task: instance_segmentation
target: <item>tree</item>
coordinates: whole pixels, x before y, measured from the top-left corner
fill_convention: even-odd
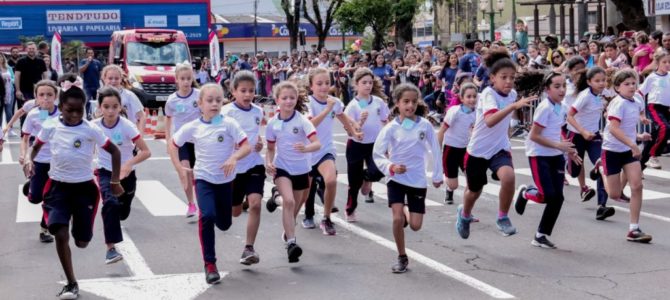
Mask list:
[[[297,49],[298,40],[298,36],[300,28],[299,26],[300,22],[300,8],[301,0],[281,0],[281,6],[286,16],[286,25],[289,32],[290,44],[290,49],[292,50]]]
[[[25,46],[28,42],[33,42],[36,44],[38,44],[43,41],[47,41],[46,40],[44,35],[28,36],[20,35],[19,38],[21,44]]]
[[[344,2],[336,13],[335,17],[340,25],[342,30],[363,33],[368,26],[371,29],[374,36],[372,45],[373,49],[380,49],[383,47],[385,35],[393,24],[393,10],[390,0],[352,0]]]
[[[395,20],[395,43],[401,47],[404,47],[405,42],[412,41],[413,33],[413,19],[419,7],[419,1],[415,0],[394,0],[394,3],[392,7]],[[433,22],[434,26],[438,22]]]
[[[623,24],[628,28],[634,30],[641,30],[650,31],[651,27],[649,23],[647,18],[644,13],[643,4],[642,0],[612,0],[612,3],[617,7],[618,11],[622,14]]]
[[[303,16],[314,26],[318,39],[318,50],[324,47],[326,39],[328,35],[333,22],[333,17],[345,0],[311,0],[311,6],[314,17],[310,16],[307,6],[307,0],[302,0],[302,4]],[[324,15],[322,17],[321,8],[319,2],[328,2],[328,7]],[[325,22],[323,19],[325,16]]]

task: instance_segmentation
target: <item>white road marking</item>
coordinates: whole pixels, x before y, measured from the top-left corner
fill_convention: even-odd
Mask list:
[[[136,196],[153,216],[177,216],[184,215],[187,209],[187,204],[173,194],[171,191],[160,182],[155,180],[139,180],[137,183]]]
[[[381,198],[388,201],[387,194],[387,190],[386,185],[375,181],[372,185],[372,189],[375,197]],[[342,184],[348,185],[347,174],[337,174],[337,181]],[[433,200],[426,198],[425,203],[426,206],[443,206],[443,204]]]
[[[120,243],[115,246],[123,256],[123,259],[130,272],[131,276],[138,277],[147,277],[155,275],[150,269],[148,265],[142,256],[139,250],[136,246],[131,238],[125,228],[122,228],[122,233],[125,240],[121,243]]]
[[[641,211],[640,214],[642,216],[657,220],[666,222],[670,222],[670,218],[663,216],[658,215],[645,212]],[[611,206],[613,207],[617,210],[625,212],[630,213],[630,210],[626,208],[616,205]]]
[[[644,171],[643,174],[645,176],[650,176],[657,177],[665,179],[670,179],[670,172],[668,171],[659,170],[650,168],[647,167]]]
[[[10,147],[4,147],[4,149],[2,152],[1,157],[1,161],[4,163],[8,163],[8,164],[13,162],[13,160]]]
[[[16,216],[16,223],[31,222],[40,222],[43,214],[43,212],[41,204],[33,204],[29,202],[27,198],[23,194],[22,189],[23,189],[22,185],[18,185],[18,198]]]

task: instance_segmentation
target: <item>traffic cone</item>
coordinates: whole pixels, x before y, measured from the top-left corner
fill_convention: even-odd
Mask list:
[[[153,131],[151,127],[152,126],[151,121],[151,117],[149,109],[146,109],[145,107],[144,111],[146,118],[144,132],[145,135],[153,135]]]
[[[163,139],[165,138],[165,134],[164,117],[158,115],[158,110],[155,110],[154,113],[153,120],[152,118],[154,133],[154,138],[157,139]]]

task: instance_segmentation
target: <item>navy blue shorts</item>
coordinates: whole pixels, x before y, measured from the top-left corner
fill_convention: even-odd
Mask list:
[[[500,167],[508,166],[513,168],[513,165],[511,153],[505,150],[501,150],[489,159],[471,156],[466,152],[466,156],[464,160],[468,189],[474,192],[480,192],[487,183],[487,169],[490,169],[495,175]]]
[[[313,165],[311,170],[308,176],[315,177],[321,176],[320,172],[318,171],[318,167],[324,162],[328,160],[332,160],[334,163],[336,160],[336,158],[330,153],[326,153],[317,163]]]
[[[387,184],[387,194],[389,207],[396,203],[407,204],[409,212],[423,214],[425,214],[425,201],[427,190],[426,188],[417,188],[404,185],[391,180]]]
[[[265,173],[265,167],[262,165],[258,165],[253,167],[246,172],[245,173],[237,174],[233,182],[233,197],[232,206],[242,205],[245,197],[251,194],[260,194],[262,198],[264,190],[264,184],[266,176]]]
[[[603,167],[604,175],[608,176],[611,175],[615,175],[620,173],[625,165],[635,162],[639,163],[639,159],[633,157],[632,151],[620,152],[615,152],[606,150],[602,150],[601,161]]]
[[[178,148],[178,156],[180,161],[184,161],[185,160],[189,161],[189,164],[192,169],[194,166],[196,157],[195,156],[195,151],[194,144],[192,143],[187,142],[182,146]]]
[[[34,204],[42,203],[44,193],[46,192],[45,187],[46,184],[49,179],[48,173],[50,168],[50,164],[48,163],[33,162],[34,166],[34,173],[30,179],[28,201]]]
[[[309,173],[302,174],[298,175],[291,175],[286,171],[282,169],[278,168],[276,170],[276,174],[274,178],[275,182],[277,178],[284,177],[288,178],[291,181],[293,190],[297,191],[307,189],[309,186],[309,176],[308,178]]]
[[[72,220],[71,235],[77,241],[84,242],[88,242],[92,239],[94,223],[100,196],[97,186],[93,180],[77,183],[65,183],[49,179],[45,188],[47,191],[45,194],[43,207],[46,215],[46,222],[51,233],[54,234],[56,229],[61,226],[68,226]]]
[[[573,143],[578,154],[580,158],[584,159],[586,154],[588,154],[589,158],[592,163],[595,163],[600,156],[602,152],[602,138],[600,133],[596,133],[596,135],[591,141],[587,141],[582,135],[568,130],[567,139]],[[582,169],[582,165],[577,164],[571,160],[570,160],[568,164],[568,171],[570,175],[574,178],[578,177]]]
[[[458,178],[458,174],[459,170],[464,171],[464,161],[466,152],[466,148],[457,148],[446,145],[444,145],[443,149],[442,162],[443,170],[446,177],[451,179]]]

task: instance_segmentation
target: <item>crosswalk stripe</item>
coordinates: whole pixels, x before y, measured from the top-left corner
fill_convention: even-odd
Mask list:
[[[155,180],[139,180],[137,183],[136,196],[153,216],[175,216],[184,215],[187,209],[186,203],[173,194],[171,191],[160,182]]]
[[[22,189],[22,185],[18,185],[18,198],[16,216],[16,223],[31,222],[40,222],[43,212],[41,204],[33,204],[29,202],[27,198],[23,194]]]
[[[387,196],[387,192],[386,185],[382,184],[383,183],[373,182],[372,188],[375,197],[383,198],[381,199],[388,200]],[[338,174],[337,179],[338,182],[345,185],[348,185],[348,181],[347,174]],[[426,198],[425,203],[426,206],[443,206],[442,204],[436,201]]]
[[[644,176],[650,176],[657,177],[665,179],[670,179],[670,172],[668,171],[659,170],[650,168],[646,168],[643,173]]]
[[[11,151],[10,147],[5,147],[5,148],[2,152],[1,157],[1,161],[4,163],[9,164],[13,163],[13,159],[10,149]]]

